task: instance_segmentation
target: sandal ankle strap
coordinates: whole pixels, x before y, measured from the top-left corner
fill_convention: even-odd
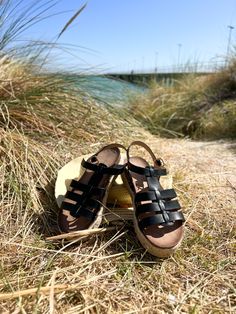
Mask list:
[[[92,163],[83,159],[81,163],[81,165],[85,168],[93,171],[97,173],[102,174],[117,175],[122,173],[123,172],[126,165],[127,164],[112,166],[113,167],[108,167],[104,164],[101,163],[97,164]]]
[[[127,150],[127,163],[129,170],[148,177],[157,176],[162,176],[167,174],[167,170],[163,167],[164,163],[162,159],[161,158],[157,158],[151,149],[148,145],[141,141],[135,141],[131,143]],[[152,158],[154,164],[154,168],[153,166],[148,166],[144,168],[135,165],[130,162],[130,148],[133,146],[140,146],[146,149]],[[159,168],[155,168],[156,165]]]

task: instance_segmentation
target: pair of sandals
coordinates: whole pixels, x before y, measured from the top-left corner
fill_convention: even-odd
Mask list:
[[[131,144],[127,150],[123,145],[117,144],[111,144],[104,147],[85,161],[83,158],[81,165],[82,172],[77,180],[72,180],[68,190],[62,203],[59,215],[59,226],[62,232],[70,232],[99,227],[102,221],[103,214],[109,191],[114,181],[118,175],[121,175],[124,183],[127,187],[133,200],[134,218],[133,217],[135,231],[140,242],[147,251],[155,256],[162,257],[166,257],[173,253],[179,246],[183,238],[183,224],[185,220],[179,203],[176,199],[177,196],[174,189],[163,189],[160,183],[160,177],[165,176],[167,172],[161,159],[157,159],[151,149],[144,142],[136,141]],[[152,161],[151,165],[143,158],[139,156],[130,156],[130,151],[133,146],[141,146],[150,154]],[[121,157],[120,148],[125,150],[127,154],[127,158],[126,163],[119,164]]]

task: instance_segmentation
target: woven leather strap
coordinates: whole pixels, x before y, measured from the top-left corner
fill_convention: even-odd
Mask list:
[[[148,227],[152,225],[160,224],[165,225],[172,225],[176,221],[184,221],[184,217],[181,211],[178,211],[181,207],[177,200],[171,200],[177,197],[176,193],[173,189],[169,189],[163,190],[160,184],[159,180],[160,176],[166,175],[167,173],[166,169],[163,167],[164,163],[161,159],[157,159],[152,151],[144,142],[136,141],[131,144],[127,151],[128,167],[129,171],[145,176],[148,186],[148,188],[143,191],[138,192],[135,196],[135,205],[136,209],[135,213],[137,217],[140,229],[143,230]],[[135,165],[130,162],[130,150],[131,146],[142,146],[148,151],[152,158],[154,165],[152,166],[140,167]],[[148,213],[151,216],[144,215]]]
[[[104,147],[86,161],[83,159],[81,163],[82,167],[89,170],[94,171],[87,185],[76,180],[72,180],[70,186],[71,191],[66,192],[65,199],[62,203],[61,208],[69,211],[72,216],[77,218],[82,216],[92,221],[95,217],[101,206],[101,201],[104,197],[106,192],[106,188],[97,187],[105,174],[107,176],[117,175],[121,174],[124,170],[126,164],[120,165],[116,165],[109,167],[102,163],[99,163],[96,157],[102,150],[116,148],[118,147],[126,150],[123,145],[113,143]],[[83,192],[80,195],[77,191]],[[95,208],[95,212],[91,211]],[[92,162],[95,159],[96,163]]]

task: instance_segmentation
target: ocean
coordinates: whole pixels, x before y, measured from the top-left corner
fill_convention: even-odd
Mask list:
[[[133,95],[141,94],[145,92],[146,88],[127,82],[104,77],[96,76],[77,76],[75,81],[78,83],[78,86],[82,91],[87,93],[93,97],[97,101],[104,104],[120,106],[127,104],[129,98]]]

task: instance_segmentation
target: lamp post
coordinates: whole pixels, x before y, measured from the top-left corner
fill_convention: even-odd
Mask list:
[[[179,69],[180,61],[181,51],[182,45],[180,42],[178,45],[178,56],[177,63]]]
[[[157,66],[158,56],[158,52],[155,52],[155,73],[157,73]]]
[[[131,72],[133,72],[133,74],[136,70],[136,60],[134,58],[133,63],[133,67]]]
[[[231,25],[226,26],[229,28],[228,42],[227,47],[227,51],[226,60],[227,62],[225,63],[228,63],[229,59],[230,50],[231,46],[231,40],[232,30],[235,28]]]
[[[144,73],[145,63],[145,57],[143,55],[142,60],[142,73]]]

